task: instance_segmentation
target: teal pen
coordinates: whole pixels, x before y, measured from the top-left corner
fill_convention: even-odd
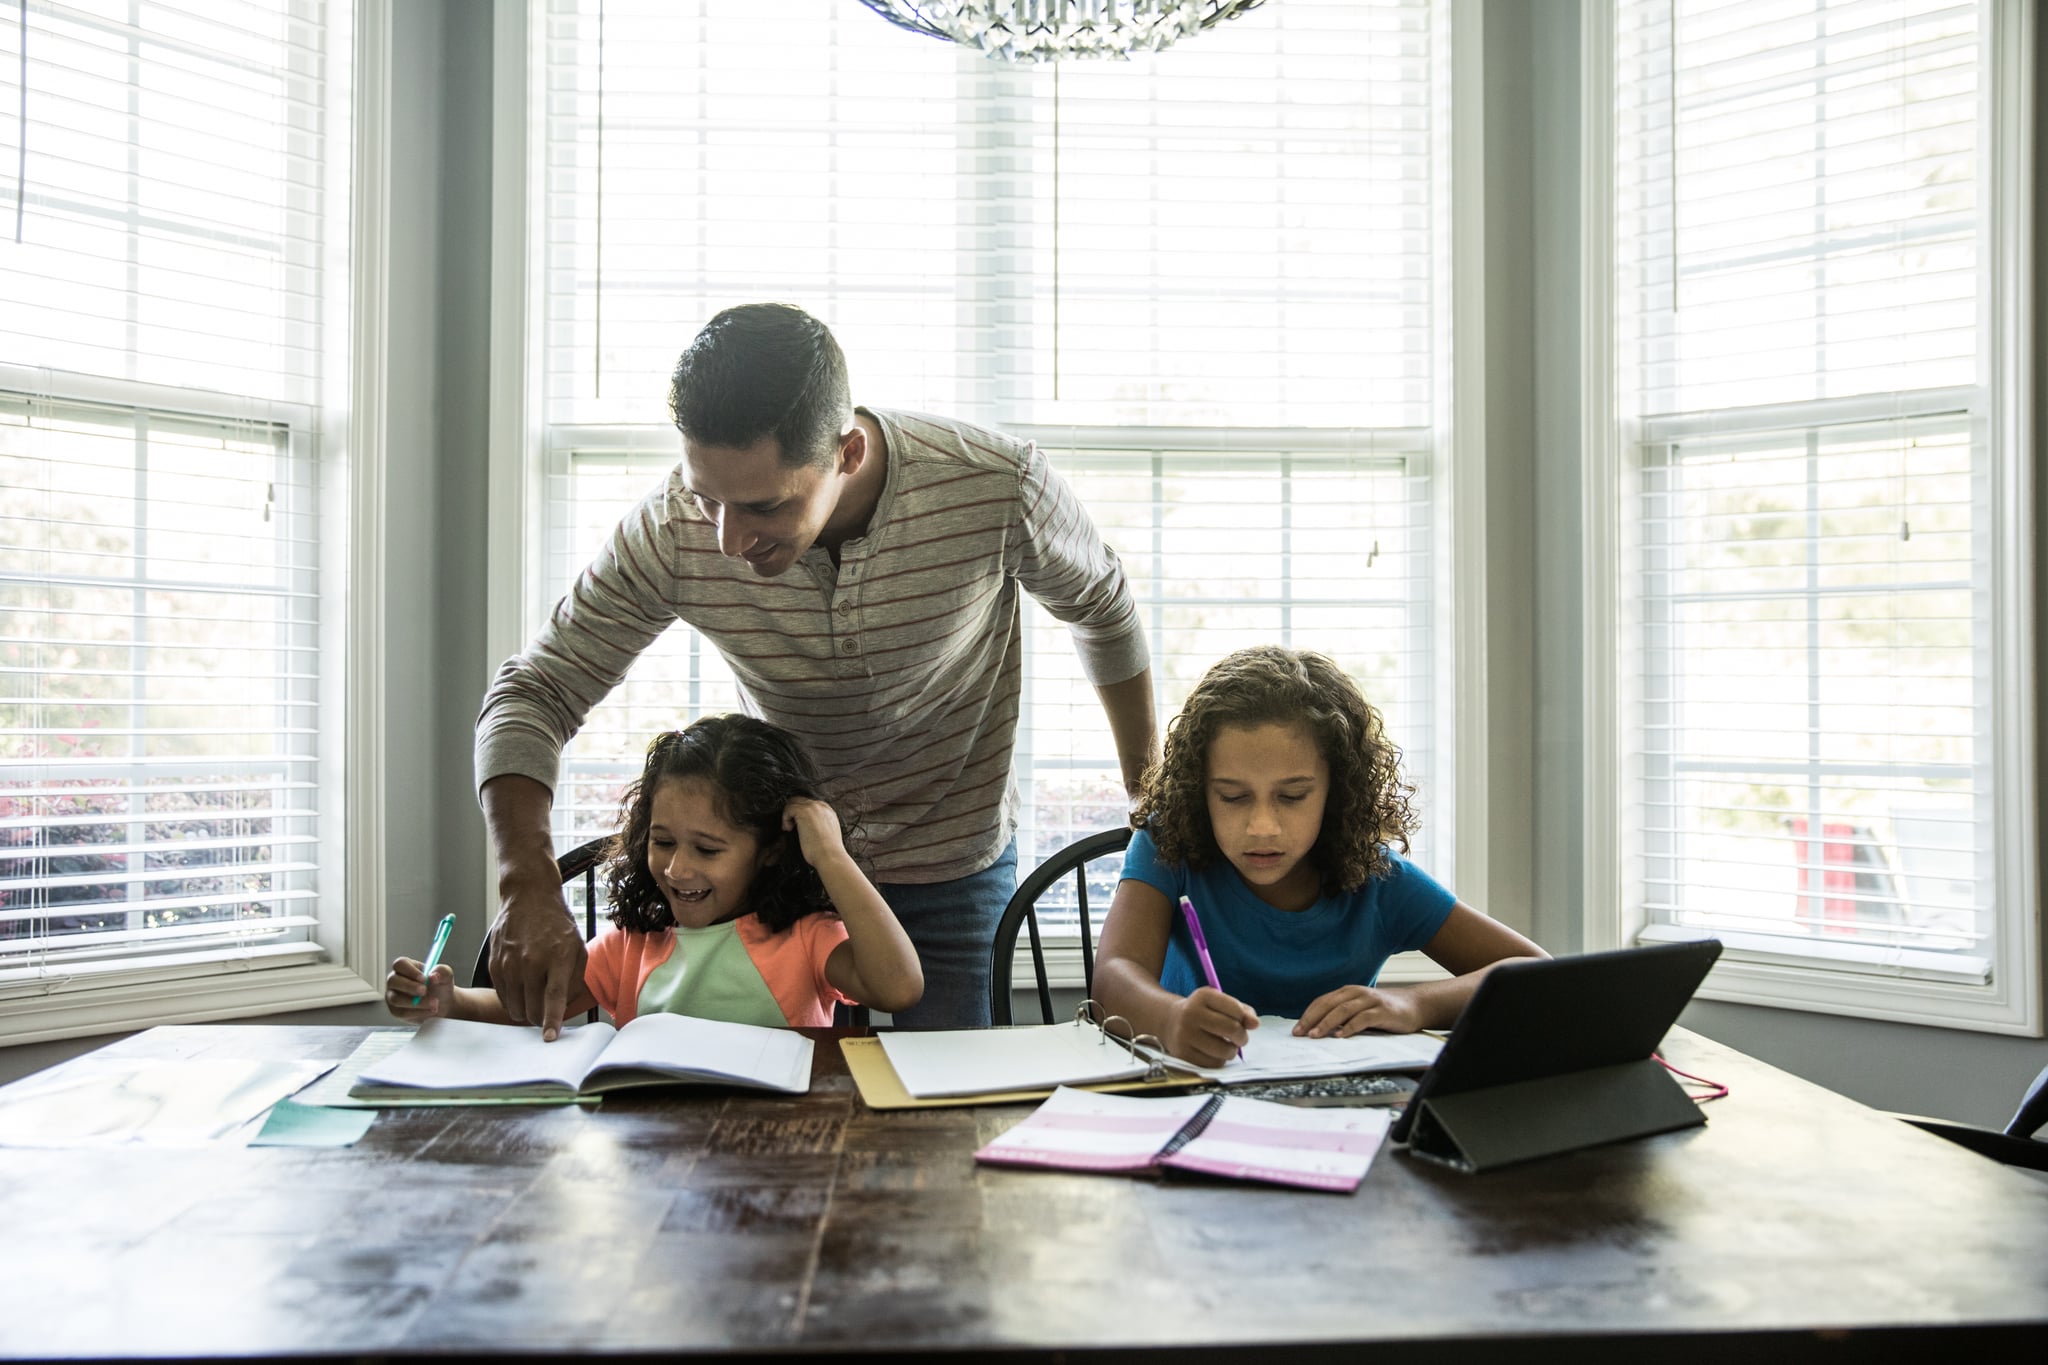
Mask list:
[[[427,957],[424,962],[423,979],[431,979],[432,974],[439,962],[449,940],[456,915],[451,913],[444,916],[440,921]],[[412,1002],[416,1006],[421,1003],[423,996],[415,996]]]

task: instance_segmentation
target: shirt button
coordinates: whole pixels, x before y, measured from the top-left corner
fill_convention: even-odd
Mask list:
[[[849,639],[842,641],[841,648],[842,653],[850,655],[856,653],[858,649],[857,641]]]
[[[836,607],[840,614],[845,615],[850,614],[852,607],[849,601],[842,600]]]

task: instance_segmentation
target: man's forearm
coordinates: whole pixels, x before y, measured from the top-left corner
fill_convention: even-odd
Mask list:
[[[567,1006],[581,986],[587,950],[563,900],[549,829],[552,793],[544,784],[520,774],[502,774],[482,784],[480,797],[498,865],[499,911],[490,931],[489,973],[508,1022],[539,1026],[548,1042],[558,1037]]]
[[[498,868],[501,885],[509,877],[516,877],[524,869],[544,861],[552,867],[554,856],[550,824],[553,792],[537,780],[518,774],[502,774],[485,782],[480,790],[481,805]]]
[[[1126,790],[1135,796],[1145,772],[1158,758],[1159,740],[1153,702],[1150,667],[1121,682],[1098,686],[1097,691],[1110,726]]]

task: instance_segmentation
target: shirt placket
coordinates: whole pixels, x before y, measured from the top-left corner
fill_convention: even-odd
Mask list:
[[[855,600],[865,568],[859,559],[847,558],[840,564],[836,583],[828,595],[827,611],[837,676],[845,681],[867,676],[865,653],[860,636],[860,614]]]

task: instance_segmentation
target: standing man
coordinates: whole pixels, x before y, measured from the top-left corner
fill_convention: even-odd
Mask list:
[[[500,911],[493,927],[489,970],[510,1015],[555,1037],[586,955],[562,897],[548,822],[562,747],[643,650],[677,619],[697,629],[727,660],[753,713],[802,735],[828,780],[858,789],[874,878],[918,949],[927,985],[922,1002],[895,1022],[925,1028],[987,1025],[992,930],[1015,887],[1013,750],[1021,696],[1020,586],[1068,626],[1109,721],[1126,788],[1133,793],[1158,744],[1143,628],[1119,563],[1068,486],[1033,446],[989,430],[915,413],[853,408],[843,352],[825,326],[794,306],[760,303],[722,311],[696,337],[674,370],[669,407],[684,441],[681,464],[625,517],[528,649],[503,664],[486,695],[476,731],[475,774],[498,865]]]

